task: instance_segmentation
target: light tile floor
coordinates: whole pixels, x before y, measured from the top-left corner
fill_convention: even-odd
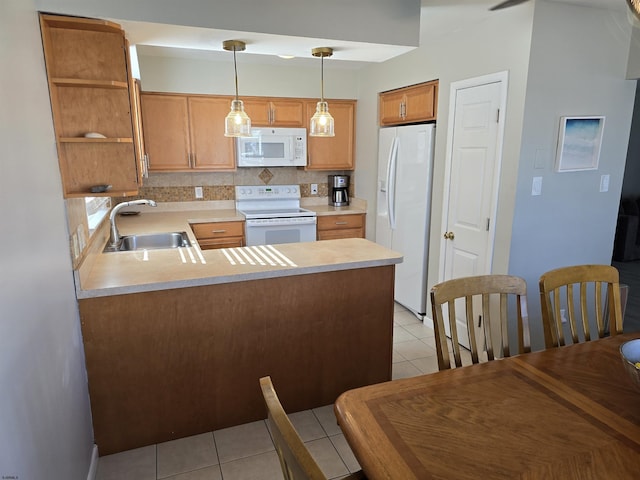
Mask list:
[[[96,480],[267,480],[283,479],[278,459],[265,420],[250,423],[106,456],[99,458]],[[360,468],[336,422],[332,405],[289,414],[295,427],[328,479],[340,478]],[[396,304],[394,315],[393,379],[404,378],[438,371],[433,330],[400,305]]]

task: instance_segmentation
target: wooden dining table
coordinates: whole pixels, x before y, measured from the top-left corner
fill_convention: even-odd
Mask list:
[[[347,440],[368,479],[408,480],[413,479],[640,479],[640,391],[627,375],[619,355],[619,346],[625,341],[640,337],[640,333],[632,333],[521,355],[500,360],[357,388],[343,393],[335,403],[335,414]]]

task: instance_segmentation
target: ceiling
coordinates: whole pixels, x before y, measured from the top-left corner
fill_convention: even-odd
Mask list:
[[[247,45],[246,50],[239,55],[239,61],[247,62],[280,64],[284,62],[297,65],[313,64],[318,61],[310,55],[313,47],[328,46],[334,48],[334,54],[326,64],[328,68],[358,69],[369,63],[382,62],[411,51],[416,47],[409,46],[387,45],[316,38],[300,37],[183,26],[113,19],[122,25],[132,45],[136,45],[138,55],[163,56],[198,59],[228,61],[231,54],[222,49],[223,40],[236,39],[245,41]],[[488,8],[502,0],[421,0],[422,15],[429,15],[429,8],[451,8],[472,10],[479,15],[500,15],[501,11],[489,12]],[[626,9],[625,0],[548,0],[559,2],[601,8]],[[292,55],[295,59],[287,60],[281,59],[276,55]],[[444,29],[457,27],[439,26]],[[526,8],[522,5],[511,8]]]

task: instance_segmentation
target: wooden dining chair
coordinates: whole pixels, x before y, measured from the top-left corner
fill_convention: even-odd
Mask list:
[[[527,309],[527,289],[525,280],[519,277],[507,275],[485,275],[459,278],[446,281],[436,285],[430,291],[434,326],[439,370],[452,368],[448,349],[443,305],[448,309],[447,320],[451,339],[454,366],[462,367],[460,343],[467,339],[473,363],[480,363],[478,336],[485,345],[479,345],[486,350],[486,361],[495,360],[493,336],[499,337],[501,356],[508,357],[514,354],[530,352],[530,336]],[[509,345],[509,309],[515,310],[514,320],[517,331],[517,350],[513,351]],[[458,330],[461,326],[467,330],[467,336],[461,336]],[[456,304],[463,307],[464,315],[458,315]]]
[[[285,480],[328,480],[310,453],[285,412],[276,393],[270,377],[260,378],[260,384],[268,414],[268,421]],[[342,477],[346,480],[366,480],[364,474],[361,471]]]
[[[539,279],[540,296],[545,342],[547,348],[565,345],[565,324],[568,325],[572,343],[592,340],[592,326],[597,329],[597,338],[601,338],[609,334],[614,335],[622,332],[623,320],[618,269],[609,265],[579,265],[555,269],[545,273]]]

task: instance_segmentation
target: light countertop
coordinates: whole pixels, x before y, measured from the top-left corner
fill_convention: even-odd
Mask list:
[[[104,225],[91,252],[76,273],[76,291],[78,299],[142,292],[289,276],[396,264],[402,262],[402,255],[364,239],[344,239],[268,246],[207,250],[201,250],[189,224],[194,223],[244,220],[243,216],[234,209],[164,211],[141,207],[139,216],[118,216],[117,223],[121,235],[176,231],[186,231],[193,246],[186,248],[102,253],[108,234],[108,225]],[[315,205],[326,214],[343,213],[330,210],[320,205]],[[365,213],[354,208],[347,211],[353,213]]]

